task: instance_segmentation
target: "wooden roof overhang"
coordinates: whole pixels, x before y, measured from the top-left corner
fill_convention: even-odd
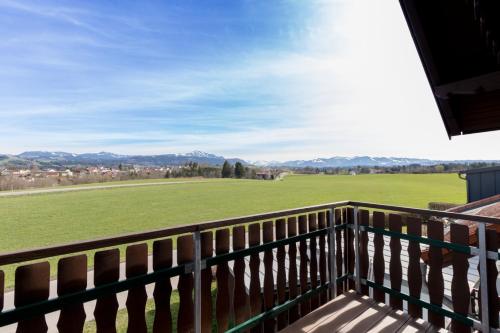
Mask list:
[[[449,137],[457,135],[500,130],[500,1],[496,0],[399,0],[430,84]]]

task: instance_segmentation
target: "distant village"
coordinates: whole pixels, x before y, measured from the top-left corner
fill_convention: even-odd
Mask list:
[[[244,169],[235,172],[235,167],[229,164],[227,174],[222,173],[223,167],[219,166],[200,165],[196,163],[191,162],[184,165],[167,166],[157,167],[134,165],[119,165],[115,167],[103,166],[84,166],[56,168],[41,168],[35,165],[28,168],[24,167],[0,167],[0,191],[11,190],[46,187],[98,183],[136,179],[154,179],[167,178],[190,177],[217,178],[224,177],[247,178],[267,180],[272,180],[280,174],[281,170],[264,168],[240,167]]]

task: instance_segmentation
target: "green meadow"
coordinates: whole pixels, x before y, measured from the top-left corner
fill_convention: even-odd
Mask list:
[[[399,174],[387,175],[330,176],[326,175],[290,175],[279,181],[237,180],[233,179],[213,179],[208,182],[185,183],[181,184],[92,190],[31,195],[15,197],[0,197],[0,251],[4,252],[141,231],[224,218],[344,200],[357,200],[425,208],[432,201],[456,203],[464,203],[466,199],[465,182],[455,174],[428,174],[422,175]]]

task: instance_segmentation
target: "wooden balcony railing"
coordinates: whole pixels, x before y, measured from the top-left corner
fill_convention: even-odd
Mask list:
[[[86,319],[85,302],[96,301],[93,313],[97,332],[116,332],[116,320],[119,307],[116,293],[127,291],[126,309],[128,317],[128,332],[147,332],[148,328],[154,332],[208,332],[213,330],[236,332],[273,332],[282,329],[347,290],[353,289],[391,307],[407,311],[411,316],[425,318],[437,327],[445,327],[451,319],[451,330],[458,332],[469,332],[473,329],[498,332],[498,294],[496,286],[498,275],[496,263],[499,258],[497,233],[487,228],[487,224],[500,224],[496,218],[350,201],[340,202],[209,222],[160,230],[24,251],[0,255],[0,266],[17,265],[14,281],[14,306],[0,312],[0,327],[17,323],[17,332],[48,332],[47,318],[60,310],[56,323],[58,332],[82,332]],[[468,257],[479,255],[480,297],[479,317],[470,310],[470,287],[468,281]],[[445,226],[440,217],[478,222],[479,246],[469,246],[467,226],[451,223],[451,241],[443,241]],[[453,276],[451,289],[452,307],[443,305],[445,287],[443,281],[443,248],[452,254]],[[176,324],[173,328],[171,297],[173,279],[178,280],[179,305]],[[154,319],[149,323],[146,317],[147,285],[154,284]],[[429,246],[428,276],[421,273],[421,248]],[[0,310],[3,306],[5,275],[0,270]],[[120,252],[125,249],[125,278],[120,279]],[[93,284],[88,283],[89,270],[88,254],[93,252]],[[407,267],[402,265],[402,242],[408,243]],[[55,280],[51,280],[50,260],[58,256]],[[390,259],[384,257],[385,239],[389,238]],[[50,285],[56,285],[57,296],[49,297]],[[424,286],[428,286],[428,300],[422,295]]]

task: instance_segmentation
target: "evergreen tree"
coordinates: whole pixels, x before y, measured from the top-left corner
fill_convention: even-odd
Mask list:
[[[232,167],[228,161],[224,161],[224,163],[222,169],[222,173],[221,171],[222,178],[230,178],[231,176],[232,171]]]
[[[236,162],[235,165],[235,171],[234,171],[236,179],[237,178],[243,178],[245,175],[245,169],[241,162]]]

